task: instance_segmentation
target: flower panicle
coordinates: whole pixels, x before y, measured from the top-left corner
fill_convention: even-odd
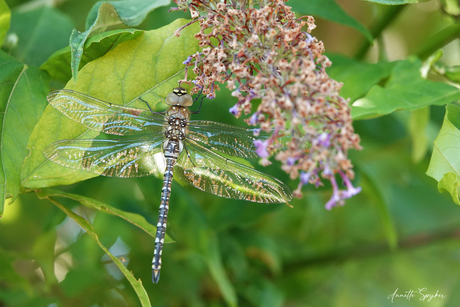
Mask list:
[[[288,173],[292,179],[299,178],[299,184],[293,195],[301,198],[303,185],[312,184],[317,187],[323,184],[322,180],[330,180],[334,193],[326,205],[327,209],[343,204],[344,200],[360,192],[360,188],[354,188],[350,180],[354,178],[353,166],[347,156],[350,149],[361,149],[359,136],[354,133],[348,101],[339,95],[342,84],[330,78],[325,70],[332,63],[324,54],[324,44],[310,33],[316,26],[312,16],[296,17],[284,0],[261,1],[241,0],[174,0],[179,9],[189,9],[200,24],[200,31],[195,36],[203,50],[191,56],[183,63],[196,74],[194,92],[201,90],[209,97],[214,97],[219,83],[225,83],[238,101],[229,111],[237,117],[251,114],[245,121],[250,125],[260,126],[261,130],[271,133],[271,137],[266,140],[256,140],[253,145],[265,164],[269,163],[267,158],[276,151],[276,159],[282,162],[282,169]],[[281,150],[275,145],[287,136],[291,138]],[[346,190],[340,190],[335,177],[342,177]],[[260,100],[256,111],[252,110],[254,100]]]

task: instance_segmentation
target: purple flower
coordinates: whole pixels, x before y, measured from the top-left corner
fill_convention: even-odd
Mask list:
[[[339,205],[343,205],[343,201],[340,196],[340,191],[339,191],[337,183],[334,176],[331,176],[330,180],[333,188],[333,194],[330,200],[326,203],[325,207],[327,210],[331,210],[332,208],[333,207]]]
[[[255,112],[250,118],[249,123],[249,125],[256,125],[258,120],[257,119],[258,115],[260,114],[259,112]]]
[[[190,56],[182,63],[185,65],[186,65],[190,64],[193,58]]]
[[[333,174],[329,166],[329,165],[326,164],[322,173],[322,176],[327,178],[327,177],[331,176],[329,177],[334,177],[330,175],[334,175]],[[335,179],[334,180],[335,182]]]
[[[254,140],[253,142],[255,147],[257,148],[256,151],[257,154],[262,158],[267,158],[269,155],[267,148],[269,144],[268,140],[264,141],[258,140]]]
[[[347,187],[347,191],[343,191],[342,195],[344,199],[349,198],[361,192],[362,188],[360,187],[355,188],[352,184],[348,177],[341,171],[339,171],[340,174],[343,180],[346,187]]]
[[[311,174],[310,172],[306,173],[307,172],[301,172],[300,175],[300,180],[304,185],[308,184]]]
[[[239,104],[238,103],[233,106],[233,107],[229,109],[229,112],[235,116],[238,114],[238,106]]]
[[[289,167],[290,166],[294,165],[297,160],[297,158],[292,157],[288,157],[286,161],[286,163]],[[301,177],[302,179],[302,174],[304,174],[304,172],[301,172]]]
[[[307,39],[305,40],[308,44],[309,43],[313,41],[315,40],[313,38],[309,33],[305,32],[301,32],[304,33],[307,37]]]
[[[330,200],[326,203],[325,207],[327,210],[331,210],[335,206],[343,204],[343,200],[341,200],[339,195],[335,193],[334,193]]]
[[[324,147],[328,147],[330,146],[330,142],[331,136],[330,134],[326,132],[322,132],[317,138],[318,144]]]

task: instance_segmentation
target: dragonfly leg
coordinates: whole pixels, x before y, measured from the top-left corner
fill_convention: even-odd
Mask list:
[[[207,96],[202,96],[200,103],[200,105],[197,111],[193,111],[190,113],[194,114],[198,114],[200,112],[203,101],[203,99]],[[194,99],[193,103],[197,100],[198,100],[201,95],[203,91],[204,86],[203,88],[202,86],[198,96]]]
[[[190,161],[193,165],[195,168],[196,166],[192,159],[191,158],[191,157],[187,149],[188,148],[184,146],[184,148],[187,154],[188,159],[190,159]]]
[[[161,114],[165,112],[157,112],[153,111],[148,103],[148,102],[143,99],[139,97],[138,99],[145,103],[150,111],[151,111],[152,114]]]

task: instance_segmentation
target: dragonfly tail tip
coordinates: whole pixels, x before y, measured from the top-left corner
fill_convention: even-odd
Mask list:
[[[152,282],[154,283],[158,283],[160,276],[160,270],[153,270],[152,273]]]

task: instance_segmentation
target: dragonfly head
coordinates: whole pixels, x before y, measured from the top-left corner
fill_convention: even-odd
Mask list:
[[[173,89],[173,91],[166,96],[166,104],[171,105],[179,105],[185,107],[191,106],[193,104],[193,100],[192,95],[188,94],[187,90],[181,87],[178,87]]]

